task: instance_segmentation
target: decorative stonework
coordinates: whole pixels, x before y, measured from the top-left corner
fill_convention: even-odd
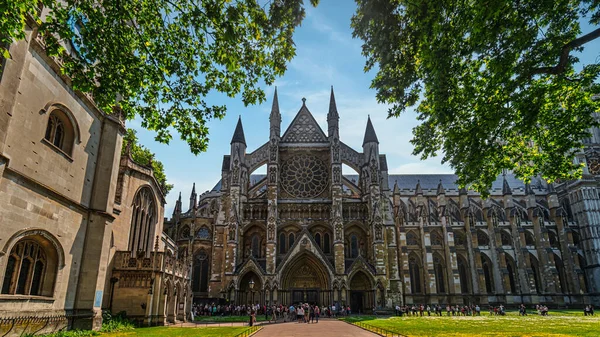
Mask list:
[[[327,141],[315,120],[307,113],[300,113],[286,132],[283,139],[284,142],[297,143],[314,143],[325,142]]]
[[[328,172],[327,168],[323,162],[315,156],[304,154],[300,154],[294,156],[283,163],[281,175],[281,184],[284,190],[291,195],[298,198],[310,198],[318,196],[328,187]]]

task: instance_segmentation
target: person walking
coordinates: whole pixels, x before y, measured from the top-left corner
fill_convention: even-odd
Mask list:
[[[316,304],[315,306],[315,310],[314,308],[315,313],[316,323],[318,323],[320,314],[320,310],[318,306]]]

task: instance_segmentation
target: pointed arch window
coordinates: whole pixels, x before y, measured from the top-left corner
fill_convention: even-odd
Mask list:
[[[325,254],[330,254],[330,238],[329,233],[325,233],[324,236],[324,245],[323,250]]]
[[[75,135],[73,126],[68,116],[62,110],[56,109],[50,113],[44,137],[47,142],[63,152],[70,156],[72,153],[73,144],[75,139]]]
[[[295,241],[295,237],[294,233],[290,233],[288,237],[288,246],[290,250],[293,245]]]
[[[443,262],[438,256],[434,257],[434,268],[436,284],[437,292],[440,293],[444,293],[446,292],[445,281],[445,269],[443,263]]]
[[[350,256],[351,258],[355,258],[358,257],[358,251],[359,253],[358,244],[358,240],[356,236],[357,235],[352,235],[351,238]]]
[[[135,252],[142,251],[148,255],[153,247],[152,244],[157,219],[156,214],[156,207],[154,199],[154,194],[151,189],[152,188],[146,186],[139,189],[134,199],[132,216],[129,239],[129,250],[134,254]],[[187,234],[189,237],[189,227]]]
[[[45,296],[50,296],[52,291],[54,281],[56,261],[51,261],[44,247],[34,240],[25,239],[18,242],[12,249],[8,258],[7,265],[2,286],[2,294]],[[56,254],[50,254],[51,257]]]
[[[209,259],[206,251],[202,250],[195,256],[194,260],[192,284],[192,288],[194,292],[208,292],[209,270]]]
[[[421,276],[420,267],[417,261],[413,256],[409,260],[409,271],[410,277],[411,293],[416,294],[422,293],[421,292]]]
[[[469,275],[468,271],[467,264],[463,258],[459,256],[458,261],[458,268],[460,281],[461,293],[465,294],[469,293],[469,278],[468,280]]]
[[[285,254],[286,252],[286,237],[285,233],[280,233],[279,240],[279,253],[281,254]]]
[[[251,242],[251,246],[252,254],[255,258],[259,258],[261,257],[260,244],[260,237],[258,233],[252,236]]]
[[[320,233],[316,233],[315,237],[315,241],[318,246],[321,247],[322,247],[321,242],[321,235]]]

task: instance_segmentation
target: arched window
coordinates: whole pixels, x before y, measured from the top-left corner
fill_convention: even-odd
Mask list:
[[[324,248],[323,250],[325,254],[330,254],[330,238],[329,233],[325,233],[324,236]]]
[[[529,231],[525,231],[525,240],[526,246],[531,246],[535,247],[535,240],[533,234],[532,235]]]
[[[351,258],[355,258],[358,257],[358,240],[356,236],[357,235],[352,235],[351,238],[351,252],[350,256]]]
[[[285,254],[286,252],[286,237],[285,233],[280,233],[279,240],[279,253],[281,254]]]
[[[44,138],[47,142],[69,155],[71,155],[74,141],[74,133],[73,126],[70,120],[64,112],[60,110],[54,110],[50,113]]]
[[[188,239],[190,236],[190,228],[186,226],[181,230],[180,239]]]
[[[251,243],[252,255],[253,256],[256,258],[260,258],[260,238],[259,234],[254,234],[252,237]]]
[[[7,263],[2,286],[2,294],[30,295],[35,296],[52,296],[57,264],[57,254],[50,244],[43,245],[39,242],[35,240],[26,238],[16,243],[8,256]]]
[[[316,233],[315,237],[315,241],[317,245],[321,248],[322,248],[321,243],[321,235],[320,233]]]
[[[560,290],[563,294],[568,292],[567,279],[564,270],[562,260],[555,254],[553,254],[554,259],[555,267],[558,273]]]
[[[460,282],[461,289],[461,293],[465,294],[469,293],[469,284],[467,263],[465,261],[462,257],[458,257],[458,267]]]
[[[487,293],[492,293],[494,289],[493,281],[492,276],[491,264],[487,258],[484,254],[481,254],[482,263],[482,267],[484,274],[485,288]]]
[[[411,293],[416,294],[421,293],[421,283],[420,268],[418,263],[414,257],[409,258],[409,269],[410,279],[411,289]]]
[[[437,292],[440,293],[444,293],[446,292],[445,283],[445,275],[443,261],[437,256],[435,257],[434,258],[434,268],[436,284]]]
[[[506,263],[509,280],[510,292],[513,294],[517,293],[515,277],[515,270],[513,267],[513,263],[511,258],[506,254],[505,257],[505,263]]]
[[[415,233],[411,231],[412,232],[408,232],[406,236],[407,244],[408,245],[418,245],[418,239]]]
[[[557,236],[553,231],[549,231],[548,234],[550,246],[553,248],[559,248],[559,244],[558,241]]]
[[[289,246],[288,250],[289,248],[290,250],[293,245],[295,241],[295,237],[294,233],[290,233],[288,237],[288,248]]]
[[[477,233],[478,245],[481,246],[489,246],[489,244],[490,244],[488,235],[484,232],[480,230],[478,230]]]
[[[209,259],[206,251],[202,250],[194,257],[194,262],[192,284],[192,290],[195,292],[208,292],[209,270]]]
[[[502,246],[512,246],[512,239],[510,235],[505,231],[502,231],[501,234],[501,240]]]
[[[153,191],[148,187],[141,187],[138,191],[134,199],[133,206],[133,212],[130,231],[129,242],[129,249],[133,254],[138,251],[143,251],[148,254],[151,251],[156,223],[156,209]],[[188,229],[188,237],[189,235],[189,227]]]
[[[434,246],[441,246],[443,245],[443,241],[442,238],[439,233],[435,232],[434,231],[431,235],[431,245]]]

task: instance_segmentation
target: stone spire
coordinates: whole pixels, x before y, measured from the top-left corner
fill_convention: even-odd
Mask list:
[[[231,142],[231,144],[236,143],[242,143],[242,144],[246,145],[244,133],[241,118],[241,116],[240,116],[233,136]]]
[[[530,184],[528,183],[526,183],[525,186],[525,193],[528,195],[535,195],[535,194]]]
[[[445,188],[443,186],[441,178],[437,187],[437,193],[438,195],[445,194]]]
[[[195,183],[193,183],[193,186],[192,191],[190,197],[190,203],[189,208],[190,210],[194,208],[196,204],[197,200],[197,195],[195,189]]]
[[[393,194],[399,194],[400,192],[399,193],[399,188],[397,182],[397,181],[396,179],[394,185],[393,190]]]
[[[502,191],[503,195],[511,195],[512,193],[512,191],[506,179],[506,174],[503,174],[503,184]]]
[[[339,127],[339,116],[336,105],[333,87],[332,85],[331,89],[329,109],[327,116],[328,130],[328,136],[331,137]]]
[[[368,119],[364,138],[363,142],[363,146],[368,143],[373,142],[379,144],[375,131],[369,116]]]
[[[420,180],[419,179],[415,188],[415,195],[422,195],[423,193],[423,191],[420,184]]]
[[[272,108],[269,119],[270,123],[271,133],[275,133],[277,137],[278,136],[280,135],[280,129],[282,118],[280,112],[278,100],[277,87],[275,87]]]

